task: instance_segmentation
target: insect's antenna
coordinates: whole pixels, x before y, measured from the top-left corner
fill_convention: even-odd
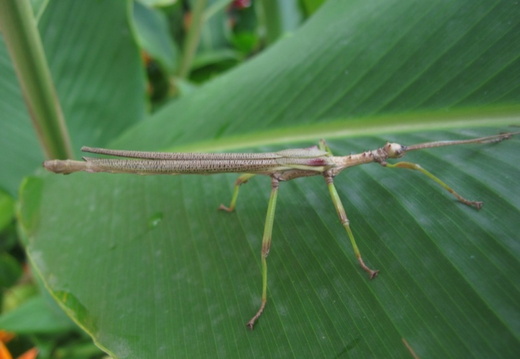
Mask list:
[[[497,135],[471,139],[465,140],[439,141],[429,142],[418,144],[413,145],[405,146],[405,150],[408,151],[424,149],[455,145],[468,144],[478,143],[480,144],[501,142],[501,141],[509,139],[513,136],[519,134],[520,132],[514,132],[512,133],[504,133]]]

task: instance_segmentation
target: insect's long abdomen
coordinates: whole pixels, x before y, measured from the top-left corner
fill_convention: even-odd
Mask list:
[[[292,170],[302,170],[313,171],[317,174],[323,172],[324,168],[334,165],[328,158],[288,158],[242,159],[227,160],[203,159],[194,159],[190,161],[180,160],[140,160],[118,159],[104,159],[83,157],[84,162],[71,160],[53,160],[44,162],[44,167],[52,172],[66,174],[79,171],[92,172],[126,173],[146,175],[167,174],[171,175],[182,174],[205,174],[228,173],[244,173],[265,174],[269,175],[276,172],[282,172]]]
[[[91,164],[91,169],[95,172],[154,174],[195,174],[232,173],[238,173],[243,172],[247,167],[247,172],[256,173],[262,173],[268,171],[274,167],[279,166],[276,160],[271,159],[257,160],[228,160],[224,161],[216,160],[193,160],[189,161],[179,160],[132,160],[110,159],[99,159],[85,158],[86,162]]]

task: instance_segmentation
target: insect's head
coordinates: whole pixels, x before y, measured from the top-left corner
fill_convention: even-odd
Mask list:
[[[398,158],[403,157],[406,151],[406,146],[396,143],[390,143],[388,141],[384,147],[384,149],[388,156],[388,158]]]

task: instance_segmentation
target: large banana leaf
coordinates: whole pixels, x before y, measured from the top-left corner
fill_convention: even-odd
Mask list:
[[[520,272],[518,237],[520,204],[518,153],[520,144],[516,137],[504,143],[438,149],[410,154],[407,159],[423,165],[466,196],[486,202],[481,212],[464,206],[419,173],[370,165],[352,169],[335,179],[366,262],[382,271],[373,282],[359,269],[320,176],[282,183],[269,262],[269,298],[266,310],[252,333],[244,325],[260,304],[260,244],[269,190],[269,178],[255,178],[242,189],[236,214],[218,212],[216,208],[230,199],[234,176],[140,176],[100,174],[75,174],[66,177],[42,173],[27,179],[21,188],[20,219],[30,258],[51,293],[73,319],[90,334],[99,346],[117,358],[247,357],[285,358],[290,357],[406,357],[411,350],[421,357],[516,357],[520,349],[519,285],[516,278]],[[339,1],[328,1],[303,27],[251,61],[212,82],[124,133],[107,146],[118,148],[162,150],[166,149],[264,151],[308,145],[325,136],[335,153],[347,154],[377,147],[389,140],[406,144],[441,139],[467,138],[511,130],[507,125],[520,123],[518,6],[511,2],[481,1]]]

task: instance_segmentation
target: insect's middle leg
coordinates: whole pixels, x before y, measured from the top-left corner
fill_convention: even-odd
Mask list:
[[[262,272],[262,295],[261,304],[257,312],[249,321],[246,325],[249,329],[253,329],[255,323],[262,313],[265,307],[267,299],[267,262],[266,260],[270,250],[272,235],[272,231],[274,219],[277,197],[279,184],[279,180],[273,176],[272,179],[272,188],[269,200],[262,242],[261,256]]]
[[[346,213],[333,182],[333,177],[330,173],[325,173],[324,175],[331,197],[333,203],[338,215],[341,222],[347,233],[357,259],[362,269],[366,271],[369,275],[371,279],[375,278],[379,271],[369,268],[364,262],[355,240],[354,236],[350,227],[349,221]]]
[[[418,171],[422,173],[437,183],[454,196],[455,196],[457,200],[466,205],[474,207],[478,209],[482,208],[484,202],[478,201],[472,201],[465,198],[458,194],[458,193],[437,177],[417,164],[409,162],[398,162],[394,164],[386,163],[382,163],[383,166],[391,168],[404,168]]]
[[[219,207],[220,210],[225,210],[223,211],[231,212],[235,209],[240,187],[243,184],[247,183],[248,180],[254,176],[256,175],[254,174],[244,174],[239,176],[235,182],[234,191],[229,207],[222,204]]]

